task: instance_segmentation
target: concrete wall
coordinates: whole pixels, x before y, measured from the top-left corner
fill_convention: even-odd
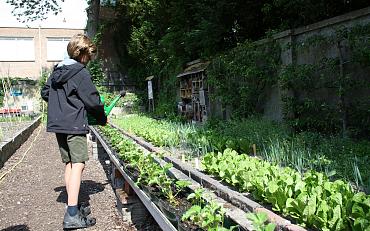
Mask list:
[[[36,128],[37,128],[41,121],[41,117],[38,117],[28,126],[20,131],[12,137],[7,138],[9,139],[3,140],[0,144],[0,168],[2,168],[4,164],[16,151],[29,137]]]
[[[330,36],[335,34],[336,30],[343,28],[350,28],[359,25],[366,25],[370,23],[370,7],[359,10],[343,15],[339,16],[313,24],[303,27],[285,31],[274,35],[273,37],[283,48],[281,55],[281,61],[282,65],[297,64],[315,64],[325,57],[330,58],[335,58],[339,56],[338,50],[335,44],[329,44],[325,46],[312,46],[304,51],[293,48],[298,45],[304,45],[304,42],[316,35],[323,36]],[[283,93],[278,86],[274,86],[269,91],[269,96],[264,108],[264,116],[267,118],[279,121],[283,119],[282,101],[281,98]],[[316,92],[317,96],[320,97],[327,98],[328,100],[337,101],[329,89],[321,89],[320,92]],[[356,72],[363,78],[369,78],[369,71],[357,69]],[[344,49],[344,59],[349,60],[351,54]],[[347,70],[360,67],[355,67],[351,63],[346,64]],[[265,39],[257,42],[260,43],[264,43]],[[289,44],[293,45],[288,48],[284,48]]]

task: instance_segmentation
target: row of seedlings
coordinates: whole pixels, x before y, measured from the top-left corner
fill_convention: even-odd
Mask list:
[[[154,153],[146,153],[130,140],[126,138],[117,130],[108,126],[98,129],[103,135],[106,141],[110,143],[111,148],[115,150],[118,156],[122,161],[122,165],[127,173],[146,194],[151,200],[162,212],[175,228],[179,230],[204,230],[219,231],[234,230],[238,228],[230,221],[225,223],[225,212],[221,205],[214,201],[206,202],[203,193],[203,189],[199,188],[192,191],[188,186],[192,183],[185,180],[178,180],[169,174],[169,170],[172,166],[172,164],[167,163],[162,166],[157,161]],[[272,225],[267,224],[266,227],[271,227]],[[264,224],[259,225],[264,227]]]
[[[122,133],[134,140],[137,143],[151,152],[162,153],[164,161],[173,164],[175,168],[182,172],[193,180],[200,183],[206,188],[211,190],[219,197],[229,202],[234,206],[248,213],[247,218],[254,224],[252,229],[261,230],[273,230],[276,225],[279,229],[288,230],[305,230],[302,228],[293,224],[288,220],[281,217],[272,212],[261,205],[246,197],[245,194],[235,191],[209,176],[199,171],[195,168],[185,162],[177,158],[164,150],[149,143],[140,137],[131,134],[125,131],[113,124],[110,124]]]
[[[216,177],[227,184],[233,186],[240,192],[248,192],[253,199],[258,201],[264,203],[272,209],[305,227],[323,230],[370,230],[370,197],[362,192],[356,193],[348,183],[341,180],[331,182],[324,174],[313,171],[308,171],[302,175],[297,171],[288,167],[283,168],[269,163],[260,159],[244,154],[240,154],[230,149],[227,149],[222,152],[211,152],[205,155],[202,159],[202,164],[205,172]]]

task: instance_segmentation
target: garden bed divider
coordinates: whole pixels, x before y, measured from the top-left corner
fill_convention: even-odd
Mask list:
[[[177,230],[170,222],[162,213],[157,207],[148,197],[135,183],[127,174],[124,170],[118,159],[113,153],[105,142],[103,138],[102,138],[97,130],[91,126],[89,126],[91,130],[98,139],[98,140],[109,156],[111,161],[116,167],[122,175],[124,179],[131,187],[142,202],[156,221],[160,227],[164,230],[173,231]]]
[[[253,230],[252,224],[247,218],[246,220],[245,212],[239,208],[228,202],[218,196],[212,191],[204,187],[207,202],[208,201],[214,201],[221,205],[226,210],[225,215],[241,226],[245,230]],[[184,180],[192,182],[189,188],[193,191],[198,188],[203,186],[202,182],[198,182],[193,179],[189,176],[175,167],[169,168],[169,174],[170,176],[179,180]],[[132,135],[124,131],[120,128],[112,124],[109,124],[113,127],[121,132],[128,137],[134,140],[138,144],[142,147],[151,152],[161,153],[166,152],[156,147],[142,139],[138,137]],[[162,166],[163,166],[169,162],[156,157],[153,157],[155,161]]]

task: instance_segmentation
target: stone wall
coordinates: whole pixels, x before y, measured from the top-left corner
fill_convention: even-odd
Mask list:
[[[360,25],[366,25],[370,23],[370,7],[352,12],[303,27],[284,31],[273,36],[274,39],[283,47],[281,55],[281,65],[298,64],[314,64],[321,60],[323,57],[332,58],[337,58],[339,54],[336,44],[329,44],[325,47],[320,46],[314,47],[309,47],[306,52],[300,52],[294,49],[295,45],[303,45],[310,38],[317,35],[321,36],[332,36],[338,29],[345,28],[351,28]],[[283,119],[282,97],[282,92],[276,84],[268,93],[269,96],[264,108],[264,116],[270,119],[280,121]],[[327,98],[328,101],[337,101],[336,97],[330,89],[325,89],[314,93],[319,97]],[[369,78],[368,70],[358,69],[356,71],[358,76],[362,78]],[[360,67],[355,67],[348,62],[345,66],[347,70]],[[350,53],[346,52],[344,48],[344,59],[349,60]],[[355,95],[359,97],[369,93],[363,92]],[[257,42],[260,43],[264,43],[265,39]]]

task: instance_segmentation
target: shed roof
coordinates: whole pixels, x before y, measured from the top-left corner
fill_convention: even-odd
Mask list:
[[[207,68],[210,63],[211,62],[208,61],[204,62],[199,62],[189,66],[185,68],[183,72],[177,75],[177,77],[181,77],[192,74],[198,73],[203,71]]]
[[[155,77],[153,75],[149,76],[144,80],[147,81],[151,80]]]

